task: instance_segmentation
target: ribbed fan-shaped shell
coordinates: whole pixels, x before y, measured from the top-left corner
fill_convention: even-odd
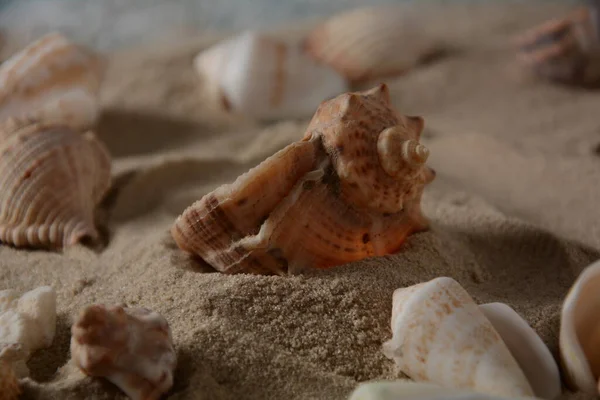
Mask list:
[[[47,122],[56,121],[68,124],[77,129],[86,129],[91,127],[96,119],[98,108],[98,94],[105,67],[105,63],[101,57],[71,42],[59,33],[50,33],[35,41],[0,65],[0,123],[10,117],[39,119]]]
[[[386,87],[382,85],[366,92],[347,93],[325,102],[319,108],[303,140],[289,145],[240,177],[233,183],[218,188],[187,208],[175,222],[171,231],[178,246],[185,251],[201,257],[220,272],[229,273],[281,274],[299,272],[306,268],[328,268],[368,257],[384,255],[397,251],[410,233],[426,230],[428,223],[421,213],[420,200],[424,186],[434,179],[433,171],[423,164],[400,163],[396,176],[389,176],[381,165],[380,157],[402,157],[402,154],[378,153],[378,135],[387,128],[395,127],[394,134],[417,142],[423,120],[397,115],[390,107]]]
[[[422,28],[410,15],[406,15],[406,9],[394,6],[379,6],[377,7],[359,8],[336,15],[314,28],[308,35],[304,42],[305,51],[316,60],[333,68],[352,82],[360,82],[402,74],[440,50],[440,45],[426,34]]]
[[[0,241],[18,247],[60,248],[75,244],[85,237],[97,238],[98,233],[94,224],[94,209],[110,186],[110,157],[104,145],[90,132],[82,134],[62,125],[29,122],[17,122],[13,120],[0,128]]]

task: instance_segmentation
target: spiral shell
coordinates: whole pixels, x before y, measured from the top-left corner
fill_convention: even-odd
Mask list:
[[[353,83],[358,83],[403,74],[441,50],[440,44],[428,36],[414,20],[412,16],[406,14],[406,9],[394,6],[380,6],[376,7],[359,8],[336,15],[316,27],[309,33],[304,42],[305,51],[316,60],[333,68]]]
[[[94,209],[110,186],[110,157],[104,145],[90,132],[81,134],[64,125],[43,123],[32,121],[12,120],[0,127],[0,241],[18,247],[60,248],[75,244],[85,237],[98,238],[98,233],[94,223]]]

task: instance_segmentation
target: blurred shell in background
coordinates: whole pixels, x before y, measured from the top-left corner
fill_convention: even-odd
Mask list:
[[[407,13],[406,8],[391,6],[382,6],[378,7],[359,8],[336,15],[316,27],[309,33],[304,42],[304,49],[309,55],[322,64],[332,67],[352,83],[359,83],[387,77],[402,75],[417,65],[422,63],[439,54],[442,49],[441,44],[428,35],[425,26],[419,24],[415,16]]]
[[[194,60],[194,66],[209,91],[225,110],[259,119],[296,118],[309,117],[317,108],[322,101],[335,96],[347,90],[346,81],[331,68],[319,65],[304,54],[298,45],[286,43],[258,32],[248,31],[214,46],[200,53]]]

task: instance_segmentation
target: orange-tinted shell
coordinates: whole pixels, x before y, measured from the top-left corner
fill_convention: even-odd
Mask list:
[[[0,400],[17,400],[21,393],[21,389],[17,378],[9,363],[0,360]]]
[[[219,271],[226,273],[241,273],[280,274],[299,271],[305,268],[327,268],[373,256],[385,255],[398,250],[409,234],[426,229],[428,225],[420,210],[420,198],[425,185],[433,180],[434,172],[410,154],[390,152],[385,146],[396,141],[379,140],[382,132],[392,129],[392,135],[398,142],[417,141],[423,126],[422,118],[399,116],[391,107],[386,86],[381,85],[369,91],[343,94],[320,105],[303,140],[290,145],[238,178],[234,183],[222,186],[187,208],[171,228],[172,235],[181,249],[201,257]],[[393,165],[392,176],[382,165]]]

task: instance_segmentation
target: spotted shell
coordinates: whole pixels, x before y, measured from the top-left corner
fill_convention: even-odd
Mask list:
[[[110,157],[104,145],[96,139],[92,132],[81,134],[64,125],[11,119],[0,127],[0,241],[17,247],[60,248],[76,244],[85,237],[97,238],[98,233],[94,223],[94,210],[110,185]]]
[[[600,12],[600,4],[591,4],[586,7],[580,7],[563,18],[550,20],[519,35],[516,39],[519,60],[536,74],[544,78],[560,83],[592,87],[600,86],[600,28],[598,19]]]
[[[379,256],[397,251],[410,233],[424,230],[429,226],[419,207],[424,186],[434,179],[434,171],[425,166],[428,150],[418,143],[423,124],[423,118],[402,116],[393,110],[386,85],[382,84],[368,91],[343,94],[321,104],[313,118],[303,139],[286,147],[240,177],[234,182],[218,188],[187,208],[176,220],[171,230],[172,236],[181,249],[202,258],[216,269],[224,273],[282,274],[299,272],[307,268],[327,268],[373,256]]]
[[[0,122],[12,117],[23,119],[28,118],[65,123],[79,130],[90,128],[94,124],[98,110],[98,95],[106,64],[100,56],[70,41],[60,33],[54,32],[41,37],[0,65]]]
[[[358,83],[403,74],[440,51],[440,44],[426,34],[416,22],[413,16],[406,14],[406,9],[394,6],[379,6],[353,9],[334,16],[315,27],[304,40],[305,51],[316,60],[333,68],[353,83]]]
[[[17,400],[21,393],[21,389],[17,378],[9,363],[0,360],[0,400]]]

